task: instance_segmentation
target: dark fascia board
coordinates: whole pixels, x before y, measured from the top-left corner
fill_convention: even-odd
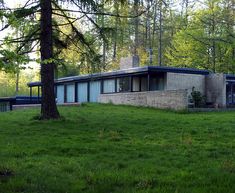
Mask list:
[[[167,66],[147,66],[143,67],[137,67],[123,70],[119,70],[110,72],[97,73],[86,75],[74,76],[62,78],[60,78],[57,80],[55,80],[55,83],[58,84],[83,81],[91,80],[95,80],[105,78],[109,78],[126,76],[131,75],[139,75],[154,72],[167,72],[180,73],[191,74],[208,75],[210,72],[207,70],[203,70],[188,68],[167,67],[165,67]],[[41,86],[41,82],[32,82],[27,84],[30,87],[37,86]]]
[[[226,74],[226,80],[235,80],[235,75],[231,74]]]
[[[83,81],[100,79],[105,78],[111,78],[116,77],[127,76],[131,74],[136,75],[140,74],[144,74],[148,73],[148,68],[147,66],[145,67],[140,67],[132,68],[124,70],[120,70],[109,72],[97,73],[86,75],[75,76],[60,78],[56,80],[55,79],[55,84],[59,84],[66,83]],[[32,87],[37,86],[41,86],[41,82],[32,82],[27,84],[29,85],[27,86]]]
[[[132,74],[143,74],[148,72],[148,67],[138,67],[136,68],[132,68],[124,70],[119,70],[110,72],[96,73],[87,75],[83,75],[70,77],[61,78],[56,81],[56,83],[72,82],[79,81],[98,79],[105,78],[111,78],[121,76],[126,76]]]
[[[16,98],[14,97],[2,97],[4,98],[0,98],[0,102],[11,102],[16,100]]]
[[[30,87],[34,87],[43,85],[40,83],[42,82],[36,81],[38,82],[29,82],[27,85]]]
[[[195,69],[191,68],[181,68],[175,67],[159,66],[149,66],[150,71],[161,72],[167,72],[178,73],[191,74],[206,75],[210,74],[210,71],[206,70]]]

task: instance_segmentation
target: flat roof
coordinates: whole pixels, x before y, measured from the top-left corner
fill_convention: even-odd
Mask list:
[[[231,80],[235,80],[235,75],[231,74],[226,74],[226,80],[229,80],[227,81]]]
[[[151,73],[156,72],[170,72],[177,73],[192,74],[207,75],[211,72],[207,70],[194,69],[192,68],[183,68],[164,66],[145,66],[143,67],[139,67],[131,68],[123,70],[118,70],[110,72],[95,73],[91,74],[75,76],[66,77],[55,80],[56,85],[57,84],[69,82],[80,81],[90,80],[95,79],[108,78],[119,77],[129,75],[138,75]],[[30,87],[37,86],[41,86],[41,82],[31,82],[27,84]]]

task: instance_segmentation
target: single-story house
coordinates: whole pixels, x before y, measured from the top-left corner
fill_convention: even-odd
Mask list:
[[[98,73],[61,78],[55,80],[55,91],[58,104],[69,103],[98,102],[103,103],[124,104],[140,106],[147,106],[160,108],[183,109],[188,108],[189,100],[192,90],[193,89],[200,92],[205,98],[207,103],[219,107],[235,106],[235,76],[233,75],[221,74],[213,73],[207,70],[161,66],[154,66],[134,67],[134,60],[129,58],[121,61],[120,70],[109,72]],[[41,82],[32,82],[27,84],[30,88],[30,96],[32,96],[32,87],[38,87],[38,96],[40,96],[40,92]]]

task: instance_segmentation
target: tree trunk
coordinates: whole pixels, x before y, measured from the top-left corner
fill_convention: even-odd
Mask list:
[[[118,28],[119,19],[117,16],[115,19],[115,30],[113,40],[113,61],[116,61],[117,51],[117,42]],[[118,4],[116,4],[114,5],[116,14],[119,14],[119,9]]]
[[[139,44],[139,17],[137,17],[137,16],[139,13],[139,0],[134,0],[134,15],[136,15],[136,17],[134,20],[135,24],[135,36],[134,49],[133,54],[136,55],[137,55],[137,51]]]
[[[53,55],[52,34],[52,9],[51,0],[40,0],[41,15],[40,24],[40,42],[41,64],[41,72],[42,94],[41,116],[41,119],[58,119],[60,116],[58,111],[57,108],[55,100],[54,83],[54,68]]]
[[[159,42],[158,49],[158,62],[159,66],[162,66],[162,31],[163,33],[162,28],[162,21],[163,23],[162,19],[163,21],[162,10],[162,1],[160,0],[159,11],[159,37],[158,44]]]
[[[102,65],[101,69],[99,69],[100,71],[105,70],[106,66],[106,45],[107,47],[105,38],[104,36],[102,48],[102,54],[103,52],[102,56],[103,54],[102,61]],[[103,30],[105,26],[105,22],[104,19],[105,21],[105,16],[103,15],[102,14],[101,19],[102,28]],[[105,4],[104,0],[102,0],[102,11],[105,12],[104,9],[104,2]]]

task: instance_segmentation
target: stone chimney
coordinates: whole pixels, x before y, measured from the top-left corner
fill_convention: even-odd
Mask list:
[[[123,56],[120,60],[120,70],[132,68],[137,67],[139,67],[139,56],[137,55],[134,56],[124,57]]]

